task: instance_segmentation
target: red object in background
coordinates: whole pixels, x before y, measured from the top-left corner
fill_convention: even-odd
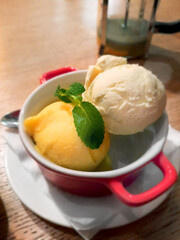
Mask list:
[[[78,69],[74,67],[65,67],[55,70],[53,70],[43,74],[42,75],[39,80],[40,82],[40,84],[42,84],[48,80],[62,74],[68,73],[73,71],[77,71]]]

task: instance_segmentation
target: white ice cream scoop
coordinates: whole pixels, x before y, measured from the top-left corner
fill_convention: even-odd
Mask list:
[[[166,102],[166,98],[165,89],[162,83],[154,74],[143,67],[136,64],[123,64],[102,72],[97,75],[86,89],[84,96],[84,100],[89,101],[94,104],[101,114],[105,123],[106,128],[111,134],[124,135],[134,134],[142,131],[148,126],[157,120],[162,114],[165,108]]]

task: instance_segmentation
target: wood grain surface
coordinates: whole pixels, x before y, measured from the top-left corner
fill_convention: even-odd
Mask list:
[[[0,118],[6,113],[20,108],[29,94],[38,86],[38,78],[42,73],[65,66],[73,66],[79,69],[87,69],[88,66],[95,63],[98,56],[98,49],[96,37],[97,0],[58,0],[13,0],[1,0],[0,5]],[[82,239],[74,230],[52,224],[42,219],[26,208],[16,196],[8,182],[5,170],[5,146],[1,137],[0,140],[0,239],[5,240],[52,240],[57,239],[70,240],[77,240]],[[172,192],[164,203],[147,216],[141,219],[136,222],[123,227],[100,231],[93,239],[98,240],[102,239],[105,240],[153,240],[180,240],[180,181],[178,180]],[[180,130],[180,33],[170,35],[154,34],[148,60],[134,60],[129,62],[136,62],[151,70],[162,80],[166,87],[168,100],[167,103],[167,111],[171,125],[178,130]],[[180,7],[180,0],[174,0],[168,1],[162,0],[160,4],[157,16],[158,21],[172,21],[179,19]],[[5,129],[0,126],[0,133]]]

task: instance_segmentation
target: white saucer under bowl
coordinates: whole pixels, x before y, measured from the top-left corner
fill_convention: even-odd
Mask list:
[[[10,147],[7,146],[7,149],[5,161],[6,170],[9,181],[14,191],[23,204],[33,212],[44,219],[56,224],[67,227],[71,227],[63,212],[62,206],[58,204],[58,197],[54,194],[50,198],[43,190],[43,186],[40,187],[32,178],[25,169],[22,164],[20,160]],[[112,203],[115,204],[116,210],[116,214],[111,221],[105,228],[110,228],[122,226],[135,221],[143,217],[152,211],[162,203],[166,198],[169,194],[171,190],[170,190],[165,193],[155,200],[143,206],[139,207],[128,207],[118,200],[115,196],[111,195],[107,197],[101,197],[93,199],[84,198],[80,198],[81,205],[85,204],[89,208],[93,208],[91,205],[91,201],[94,201],[96,205],[96,211],[103,203],[105,208],[112,208]],[[162,174],[159,169],[151,163],[144,167],[141,172],[137,177],[136,181],[131,184],[128,188],[128,190],[134,192],[134,188],[138,192],[146,190],[152,187],[159,182],[162,178]],[[172,162],[176,169],[179,174],[178,164],[176,162]],[[112,201],[106,201],[108,197]],[[141,183],[146,182],[146,185]]]

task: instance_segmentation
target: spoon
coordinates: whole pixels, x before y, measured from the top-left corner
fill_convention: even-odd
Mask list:
[[[1,121],[0,121],[2,125],[10,128],[16,128],[17,130],[18,126],[18,121],[20,110],[16,110],[16,111],[11,112],[2,117]]]

